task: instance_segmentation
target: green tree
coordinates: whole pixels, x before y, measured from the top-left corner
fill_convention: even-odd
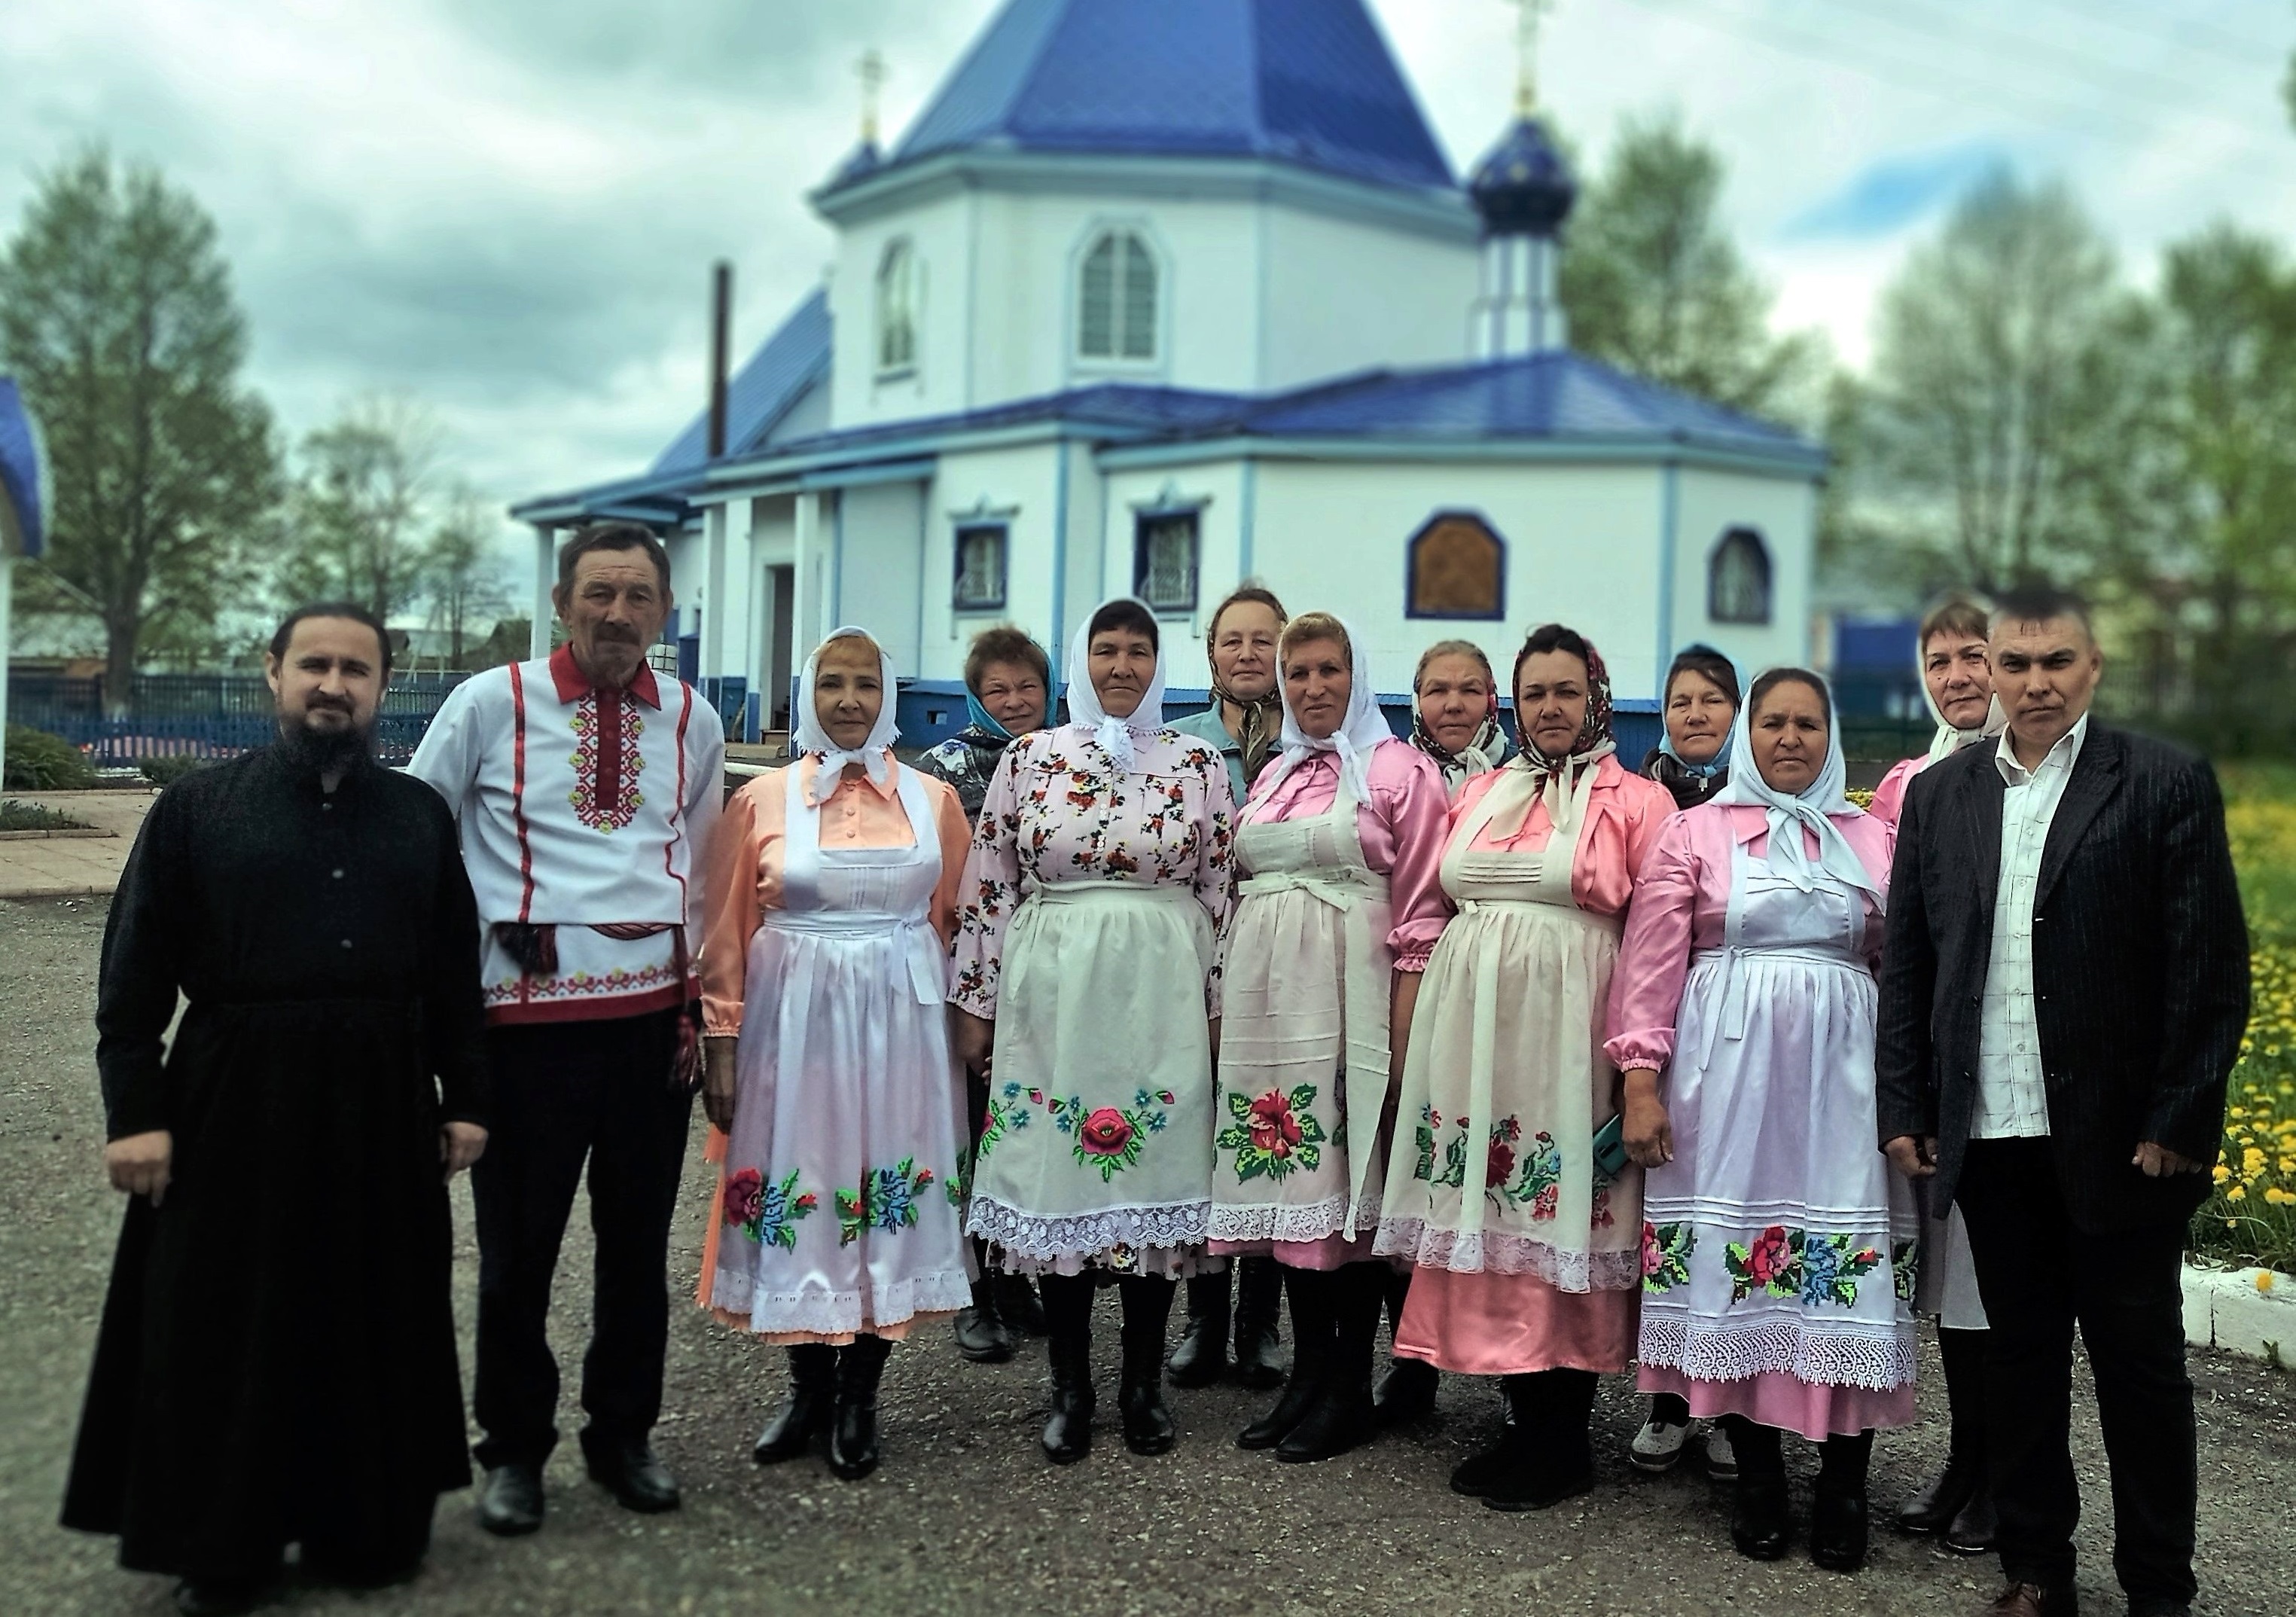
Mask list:
[[[2152,706],[2176,710],[2208,745],[2237,752],[2287,743],[2296,726],[2290,716],[2290,665],[2296,644],[2296,268],[2276,242],[2222,223],[2168,250],[2161,276],[2159,418],[2169,474],[2159,520],[2144,528],[2153,544],[2120,560],[2128,598],[2142,609],[2159,652]]]
[[[480,644],[509,602],[499,559],[491,544],[493,525],[485,505],[469,488],[458,488],[449,499],[447,514],[434,531],[424,551],[424,567],[432,626],[447,636],[453,669],[467,669],[469,653]]]
[[[1749,268],[1718,216],[1727,167],[1715,148],[1687,135],[1676,115],[1625,119],[1602,172],[1587,185],[1569,226],[1568,249],[1561,258],[1560,291],[1574,348],[1640,375],[1734,408],[1815,416],[1824,367],[1821,345],[1808,334],[1774,338],[1767,324],[1772,294]]]
[[[387,621],[422,597],[427,590],[425,539],[437,486],[442,433],[434,420],[419,406],[396,398],[368,398],[348,407],[336,421],[307,435],[301,450],[302,473],[292,506],[296,544],[277,575],[285,604],[329,596],[355,601]]]
[[[248,336],[211,221],[191,195],[168,185],[156,168],[134,164],[119,172],[106,150],[91,147],[42,176],[17,234],[0,253],[0,366],[15,373],[43,430],[53,475],[52,550],[44,565],[78,599],[94,603],[107,636],[106,702],[116,711],[126,706],[139,659],[160,643],[194,637],[243,581],[252,533],[278,497],[278,465],[267,406],[241,382]]]
[[[1898,544],[1928,552],[1956,584],[1988,590],[2040,577],[2077,582],[2096,566],[2134,507],[2130,481],[2141,468],[2131,450],[2146,416],[2150,319],[2143,300],[2120,284],[2110,250],[2069,191],[2057,182],[2025,188],[2005,170],[1982,180],[1956,207],[1939,239],[1915,250],[1881,299],[1875,359],[1861,427],[1861,497],[1874,522]]]

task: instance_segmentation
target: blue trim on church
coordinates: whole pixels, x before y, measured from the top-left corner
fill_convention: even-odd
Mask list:
[[[45,527],[38,451],[32,423],[13,379],[0,375],[0,498],[5,498],[12,509],[20,536],[22,555],[35,559],[42,554],[45,547]]]

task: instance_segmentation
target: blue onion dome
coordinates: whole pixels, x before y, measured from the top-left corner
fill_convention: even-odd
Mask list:
[[[1552,235],[1558,231],[1575,204],[1578,188],[1563,157],[1537,119],[1519,117],[1503,137],[1475,167],[1467,187],[1488,234]]]

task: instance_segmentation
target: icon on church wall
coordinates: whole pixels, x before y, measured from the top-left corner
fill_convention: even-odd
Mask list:
[[[1479,513],[1449,511],[1434,515],[1414,537],[1407,546],[1406,615],[1414,618],[1496,620],[1505,617],[1505,541]]]

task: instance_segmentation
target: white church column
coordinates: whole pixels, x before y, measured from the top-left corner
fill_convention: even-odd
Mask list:
[[[821,495],[815,490],[799,492],[794,502],[794,538],[793,548],[791,661],[785,677],[793,682],[802,670],[803,663],[822,634],[816,601],[823,592],[818,557],[816,553],[821,524]],[[793,730],[797,721],[793,714],[791,724]]]
[[[555,561],[553,529],[538,523],[533,529],[535,542],[535,571],[530,618],[529,658],[545,659],[551,653],[554,610],[551,597],[555,582]]]

